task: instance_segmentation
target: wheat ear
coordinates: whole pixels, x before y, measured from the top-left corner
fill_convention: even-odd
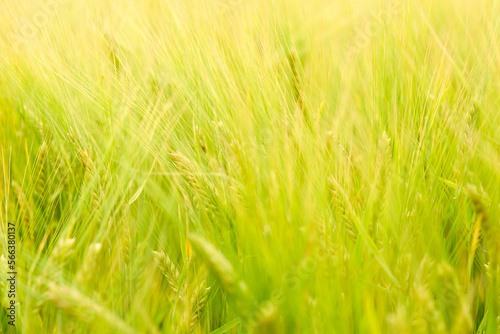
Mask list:
[[[153,251],[153,256],[156,263],[160,269],[167,280],[171,289],[177,294],[179,288],[180,274],[176,266],[165,252],[161,251],[157,252],[158,251]]]

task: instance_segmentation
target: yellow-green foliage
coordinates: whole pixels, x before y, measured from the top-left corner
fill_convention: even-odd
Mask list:
[[[23,333],[498,333],[500,317],[500,214],[500,2],[492,0],[397,1],[393,0],[255,0],[108,0],[3,0],[0,4],[0,301],[0,333],[14,333],[7,323],[7,222],[16,223],[17,260],[16,331]]]

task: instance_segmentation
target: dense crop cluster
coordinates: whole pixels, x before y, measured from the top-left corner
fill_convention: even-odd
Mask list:
[[[237,0],[25,1],[3,0],[0,5],[0,304],[0,333],[297,333],[492,333],[500,332],[500,115],[498,92],[500,85],[500,3],[496,1],[417,1]],[[10,298],[9,224],[15,225],[16,297]],[[8,323],[11,301],[15,306],[15,329]]]

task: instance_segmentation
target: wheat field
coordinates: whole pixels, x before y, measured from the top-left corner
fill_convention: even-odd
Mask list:
[[[495,0],[353,0],[252,0],[86,0],[0,0],[0,275],[0,333],[260,333],[500,333],[500,117],[500,3]]]

